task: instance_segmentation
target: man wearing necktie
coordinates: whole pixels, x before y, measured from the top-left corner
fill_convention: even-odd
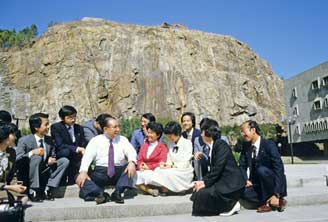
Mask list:
[[[30,128],[32,134],[23,137],[19,139],[16,151],[17,154],[16,161],[26,161],[29,175],[29,196],[32,202],[38,202],[44,199],[51,200],[54,198],[52,193],[55,188],[59,187],[60,182],[70,161],[66,158],[57,158],[52,139],[49,135],[48,137],[49,125],[48,114],[42,113],[37,113],[30,116],[29,120]]]
[[[284,172],[284,167],[278,149],[273,141],[261,137],[261,132],[259,126],[255,121],[250,120],[245,122],[241,126],[241,131],[243,136],[247,143],[244,144],[240,158],[240,167],[246,180],[246,188],[242,198],[247,204],[256,207],[258,212],[268,212],[276,209],[279,211],[283,211],[287,201],[283,198],[287,195],[286,188],[286,178]]]
[[[91,139],[86,148],[86,151],[82,159],[82,161],[78,176],[76,180],[77,185],[80,187],[80,197],[87,201],[91,201],[95,200],[97,204],[104,203],[111,200],[117,203],[125,203],[122,195],[123,191],[125,199],[129,195],[134,193],[133,186],[133,180],[136,170],[137,153],[126,137],[119,135],[120,131],[119,121],[113,117],[106,117],[100,124],[104,133]],[[111,196],[104,191],[105,187],[109,185],[114,185],[115,189]],[[89,165],[94,161],[95,163],[95,167],[94,171],[88,174]]]
[[[81,163],[82,156],[85,151],[85,147],[87,143],[84,136],[84,130],[82,126],[76,123],[77,111],[73,106],[65,105],[60,109],[58,113],[61,121],[51,125],[51,134],[54,140],[58,158],[59,157],[64,157],[69,159],[70,163],[67,171],[67,181],[69,186],[75,183],[75,179],[78,173],[79,168]]]

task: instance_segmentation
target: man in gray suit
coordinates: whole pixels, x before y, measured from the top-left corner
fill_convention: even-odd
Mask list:
[[[29,196],[32,202],[39,202],[45,199],[50,200],[54,199],[52,193],[53,189],[58,187],[67,167],[69,164],[69,160],[64,157],[57,159],[51,136],[47,136],[49,129],[49,125],[48,114],[42,113],[36,113],[29,117],[30,131],[31,129],[32,134],[22,137],[18,142],[16,153],[17,154],[16,161],[20,161],[23,160],[28,162],[29,170]]]

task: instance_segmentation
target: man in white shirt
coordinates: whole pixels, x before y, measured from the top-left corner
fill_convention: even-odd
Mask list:
[[[81,163],[80,172],[76,180],[76,182],[80,188],[80,197],[87,201],[95,200],[99,204],[104,203],[110,200],[114,201],[117,203],[124,203],[124,200],[121,195],[125,189],[133,189],[133,180],[136,170],[136,161],[137,153],[126,137],[119,135],[120,131],[119,121],[113,117],[108,117],[99,122],[104,133],[91,139],[87,147]],[[115,185],[115,190],[110,197],[104,190],[107,185]],[[88,174],[88,170],[92,161],[96,162],[94,171]]]

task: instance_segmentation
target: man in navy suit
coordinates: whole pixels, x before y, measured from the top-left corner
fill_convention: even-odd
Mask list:
[[[244,177],[247,181],[245,191],[242,197],[243,200],[256,206],[258,212],[267,212],[276,209],[279,211],[283,211],[287,201],[283,199],[287,195],[286,188],[286,180],[284,172],[284,167],[278,149],[273,141],[261,137],[261,132],[259,126],[255,121],[250,120],[245,122],[241,126],[241,131],[243,136],[247,143],[245,145],[242,150],[240,158],[240,167]]]
[[[16,160],[26,162],[28,170],[29,180],[29,196],[32,201],[36,202],[41,201],[44,199],[52,200],[53,198],[52,191],[59,186],[61,180],[69,164],[69,160],[63,157],[59,159],[56,155],[52,139],[48,134],[49,126],[48,114],[42,113],[35,113],[29,119],[30,127],[32,134],[20,138],[16,150],[17,155]]]
[[[70,164],[68,168],[68,184],[71,185],[75,183],[75,177],[78,173],[81,162],[82,155],[84,154],[86,145],[87,143],[84,136],[84,131],[83,127],[75,123],[76,119],[77,112],[75,108],[68,105],[64,105],[59,111],[59,115],[62,121],[51,125],[51,134],[54,140],[57,154],[58,157],[65,157],[70,160]]]

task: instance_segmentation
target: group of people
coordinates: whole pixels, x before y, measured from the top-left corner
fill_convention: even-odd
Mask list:
[[[95,201],[98,205],[110,201],[122,204],[124,199],[131,198],[137,195],[137,189],[152,196],[193,193],[190,198],[193,203],[192,214],[196,216],[216,215],[229,216],[239,211],[240,207],[239,201],[247,207],[256,208],[258,212],[267,212],[273,210],[283,211],[286,204],[286,181],[283,164],[278,150],[273,141],[263,138],[258,124],[251,120],[244,122],[241,126],[241,132],[245,140],[238,165],[235,159],[227,138],[221,134],[218,122],[213,119],[207,118],[202,119],[200,123],[200,129],[196,129],[196,119],[194,114],[190,112],[184,113],[181,118],[181,124],[175,121],[170,121],[164,126],[158,122],[153,114],[147,112],[141,116],[140,123],[141,127],[133,132],[131,141],[120,134],[120,124],[118,119],[109,114],[104,113],[82,125],[76,123],[77,110],[73,107],[66,105],[61,108],[58,113],[61,121],[50,125],[48,113],[35,113],[29,117],[29,122],[31,134],[17,139],[20,135],[18,130],[8,117],[9,113],[5,111],[0,111],[0,204],[2,199],[1,192],[5,190],[16,193],[17,198],[24,198],[24,193],[34,202],[54,199],[53,191],[61,185],[77,184],[80,189],[79,196],[86,201]],[[111,195],[104,190],[108,186],[113,186],[114,190]],[[19,181],[12,181],[15,174]],[[50,128],[51,136],[47,135]]]

